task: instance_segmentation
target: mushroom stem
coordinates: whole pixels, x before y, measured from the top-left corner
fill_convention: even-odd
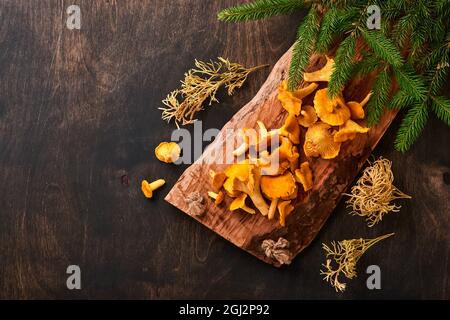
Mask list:
[[[372,94],[372,91],[370,91],[367,95],[360,103],[361,107],[364,107],[368,102],[369,101]]]
[[[161,187],[165,184],[165,180],[161,179],[159,179],[149,184],[150,189],[152,189],[152,191],[153,191]]]
[[[268,219],[270,220],[274,218],[277,207],[279,200],[279,198],[276,198],[272,200],[269,208]]]
[[[240,145],[237,149],[236,149],[231,153],[235,156],[239,156],[243,154],[247,151],[249,147],[248,143],[244,142],[244,143]]]
[[[208,191],[208,196],[215,200],[216,198],[217,200],[218,194],[212,191]]]

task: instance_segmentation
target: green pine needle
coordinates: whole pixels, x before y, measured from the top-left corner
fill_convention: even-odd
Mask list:
[[[310,57],[315,48],[316,38],[319,31],[319,16],[315,10],[311,9],[303,22],[298,29],[297,38],[294,44],[293,53],[290,66],[288,84],[289,90],[295,90],[298,86],[303,77],[303,73],[306,67],[308,66]]]
[[[333,41],[335,29],[335,27],[338,22],[340,15],[340,13],[336,7],[332,6],[325,14],[322,21],[316,47],[317,52],[324,54],[328,51]]]
[[[409,64],[405,64],[402,68],[395,69],[394,71],[399,87],[403,90],[415,100],[422,101],[426,99],[427,92],[424,81],[420,76],[416,74],[413,68]]]
[[[450,100],[444,97],[440,96],[433,96],[431,97],[432,103],[432,108],[435,113],[439,119],[446,123],[449,127],[450,125]]]
[[[336,53],[334,66],[332,75],[329,83],[327,92],[331,99],[332,98],[338,96],[342,91],[349,79],[351,78],[354,64],[354,57],[356,45],[356,33],[355,35],[349,36],[343,40]]]
[[[223,10],[218,13],[219,20],[230,22],[238,22],[261,19],[278,15],[290,13],[300,8],[305,7],[305,1],[301,0],[257,0],[252,2],[229,8]]]
[[[409,96],[406,92],[402,90],[398,90],[396,94],[393,97],[388,106],[389,109],[395,109],[399,110],[408,107],[416,101]]]
[[[391,80],[391,76],[386,68],[378,76],[375,82],[372,90],[373,94],[367,106],[368,115],[367,116],[367,121],[369,126],[373,126],[377,124],[381,117],[389,99],[392,84]]]
[[[428,111],[426,103],[422,102],[414,105],[407,113],[402,121],[399,129],[397,135],[395,143],[395,147],[398,151],[405,152],[409,149],[416,140],[422,131],[427,121],[428,117]]]
[[[391,40],[386,37],[382,32],[375,30],[368,31],[362,28],[362,34],[369,47],[372,48],[375,54],[390,64],[395,67],[400,67],[403,63],[401,55],[399,51]]]

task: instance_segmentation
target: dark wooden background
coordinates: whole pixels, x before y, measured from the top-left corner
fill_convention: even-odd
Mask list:
[[[293,42],[297,24],[304,13],[244,24],[226,24],[215,20],[218,9],[241,2],[237,0],[68,1],[0,0],[0,298],[273,298],[277,299],[320,298],[450,298],[449,229],[450,153],[449,128],[433,117],[413,149],[404,155],[392,150],[397,121],[386,134],[375,153],[393,160],[396,185],[415,198],[404,203],[400,213],[389,216],[379,225],[369,230],[360,218],[350,216],[342,201],[316,241],[287,268],[276,269],[261,262],[230,244],[163,201],[164,196],[186,167],[161,164],[153,156],[154,147],[161,141],[169,139],[174,126],[160,121],[160,100],[176,86],[195,58],[206,59],[224,56],[249,66],[266,63],[273,65]],[[348,291],[339,295],[320,278],[319,269],[324,258],[320,243],[356,237],[372,237],[394,231],[396,236],[371,249],[359,263],[359,278],[348,282]],[[254,95],[269,73],[267,69],[252,75],[244,88],[231,98],[222,95],[220,105],[215,105],[201,115],[205,128],[219,128]],[[161,177],[167,180],[167,184],[150,202],[142,196],[139,185],[142,178],[155,179]],[[365,284],[365,267],[378,263],[382,272],[382,291],[369,291]],[[66,267],[71,264],[80,265],[82,272],[82,291],[69,291],[66,287]],[[80,31],[65,29],[66,8],[73,3],[81,5],[82,27]]]

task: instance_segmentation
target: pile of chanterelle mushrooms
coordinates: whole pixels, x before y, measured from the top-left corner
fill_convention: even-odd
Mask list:
[[[245,159],[229,166],[223,173],[210,170],[212,191],[208,192],[209,196],[215,200],[215,204],[219,205],[224,200],[225,194],[233,199],[229,208],[232,211],[240,209],[251,214],[255,214],[257,210],[269,219],[273,219],[278,211],[279,223],[284,227],[286,218],[294,209],[293,200],[297,199],[297,195],[300,186],[306,193],[313,188],[313,174],[308,161],[300,162],[300,139],[301,127],[306,128],[303,149],[306,158],[315,157],[320,157],[324,159],[333,159],[338,155],[342,143],[354,139],[358,133],[366,133],[369,129],[357,122],[365,118],[364,106],[370,98],[370,92],[362,102],[345,102],[342,96],[332,99],[327,96],[327,88],[317,90],[318,86],[317,82],[328,82],[332,72],[334,61],[327,57],[327,64],[318,71],[304,74],[304,80],[309,85],[292,92],[288,90],[286,81],[282,82],[279,88],[278,98],[288,115],[282,127],[268,131],[261,121],[256,122],[259,128],[258,132],[244,128],[239,133],[243,141],[232,154]],[[301,100],[315,92],[313,106],[303,105]],[[278,147],[274,150],[267,149],[273,139],[278,139]],[[246,202],[249,197],[254,207],[249,206]],[[254,153],[259,156],[253,158]]]

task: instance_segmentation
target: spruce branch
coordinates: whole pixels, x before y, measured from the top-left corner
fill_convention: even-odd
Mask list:
[[[332,6],[324,15],[322,21],[319,34],[318,36],[316,48],[317,52],[324,54],[328,51],[330,46],[332,43],[336,26],[339,20],[339,15],[340,13],[336,7]]]
[[[261,19],[265,18],[289,13],[306,6],[308,1],[300,0],[257,0],[252,2],[229,8],[223,10],[218,13],[218,19],[223,21],[232,22],[238,22]]]
[[[420,76],[416,74],[412,66],[406,63],[402,68],[398,68],[394,69],[394,71],[399,87],[403,90],[415,100],[420,101],[425,100],[427,92],[425,84],[423,80]]]
[[[414,105],[409,110],[402,121],[399,128],[395,142],[395,147],[398,151],[405,152],[408,150],[418,137],[422,131],[427,121],[428,117],[428,111],[426,102],[422,102]]]
[[[450,126],[450,100],[444,97],[440,96],[433,96],[431,97],[432,103],[432,108],[437,117],[444,122],[449,126]]]
[[[374,84],[373,89],[373,94],[367,106],[368,115],[367,116],[367,121],[369,126],[373,126],[376,125],[381,117],[385,107],[389,99],[391,88],[392,83],[390,74],[386,67],[378,76]]]
[[[330,81],[328,87],[328,94],[331,98],[335,97],[341,93],[344,87],[352,75],[352,72],[354,64],[354,57],[356,45],[356,34],[352,35],[343,40],[336,53],[334,66]]]
[[[393,42],[385,36],[382,32],[374,30],[369,31],[361,28],[363,38],[374,52],[374,53],[394,67],[400,67],[403,63],[401,55],[399,51],[395,46]]]
[[[289,72],[288,86],[290,90],[295,90],[298,86],[303,76],[303,73],[309,62],[310,57],[315,48],[316,38],[319,31],[319,23],[320,19],[318,14],[315,9],[311,9],[303,22],[298,29],[297,38],[294,44],[293,52]]]
[[[391,100],[388,106],[389,109],[395,109],[399,110],[408,107],[416,101],[409,95],[403,90],[398,90]]]

